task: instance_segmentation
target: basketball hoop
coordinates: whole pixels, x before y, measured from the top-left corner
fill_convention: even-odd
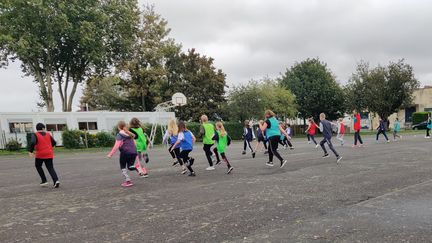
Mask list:
[[[174,93],[172,97],[172,101],[171,101],[173,105],[178,106],[183,106],[187,104],[187,100],[186,96],[182,93]]]

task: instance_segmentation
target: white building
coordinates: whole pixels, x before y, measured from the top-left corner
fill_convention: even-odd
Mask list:
[[[18,139],[25,147],[26,143],[26,133],[34,132],[37,123],[42,123],[46,125],[47,130],[51,132],[58,143],[58,145],[62,145],[61,132],[64,128],[73,129],[86,130],[92,133],[103,131],[111,132],[120,120],[129,122],[131,118],[136,117],[143,123],[152,123],[166,124],[170,118],[175,118],[175,112],[113,112],[95,111],[93,112],[31,112],[27,113],[21,112],[14,112],[0,113],[0,149],[3,149],[6,142],[11,139]]]

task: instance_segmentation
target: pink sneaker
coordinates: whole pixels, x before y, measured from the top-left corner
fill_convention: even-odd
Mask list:
[[[121,186],[124,187],[128,187],[133,186],[133,183],[130,181],[126,181],[122,183]]]

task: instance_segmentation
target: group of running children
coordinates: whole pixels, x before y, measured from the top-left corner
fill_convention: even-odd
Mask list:
[[[151,143],[140,121],[134,117],[127,125],[125,121],[120,121],[117,126],[118,130],[113,148],[107,156],[111,158],[116,152],[120,151],[119,159],[121,172],[124,177],[123,187],[131,187],[133,183],[127,171],[136,171],[140,177],[148,177],[148,172],[144,165],[150,161],[147,151]],[[262,145],[269,158],[266,166],[274,166],[273,160],[275,156],[280,162],[280,168],[284,167],[287,162],[278,152],[278,144],[286,148],[294,149],[292,142],[293,131],[289,123],[285,124],[277,120],[275,114],[270,110],[266,110],[265,115],[266,120],[259,120],[256,132],[257,143],[254,149],[251,143],[255,138],[252,121],[245,120],[243,136],[244,144],[242,155],[246,154],[247,147],[250,151],[254,159],[257,152]],[[180,165],[182,174],[189,172],[189,176],[197,176],[192,167],[194,163],[194,158],[190,157],[196,139],[193,133],[187,129],[186,123],[182,121],[178,122],[174,119],[170,119],[163,140],[163,144],[169,144],[169,152],[173,160],[173,166]],[[231,144],[231,139],[224,127],[223,122],[210,123],[206,115],[202,115],[200,119],[201,123],[200,134],[203,140],[203,148],[209,165],[206,170],[211,171],[223,161],[227,167],[227,174],[231,173],[234,168],[230,163],[226,155],[226,148]],[[44,123],[37,123],[36,128],[37,132],[32,135],[29,152],[30,156],[35,157],[35,165],[42,181],[40,186],[49,186],[42,167],[44,162],[54,182],[54,188],[58,188],[60,183],[53,165],[53,147],[57,144],[50,134],[46,132]],[[320,145],[326,159],[329,155],[325,146],[326,143],[335,156],[338,164],[342,158],[335,149],[331,140],[334,131],[342,147],[344,144],[345,126],[342,119],[338,120],[336,124],[326,120],[326,115],[321,112],[319,127],[312,118],[307,119],[309,124],[305,132],[309,143],[313,142],[317,149]],[[360,135],[360,114],[354,110],[354,147],[363,146],[363,142]],[[385,132],[384,123],[381,119],[378,127],[377,140],[381,132],[385,137],[389,141]],[[393,133],[394,139],[402,137],[397,134],[400,128],[399,122],[396,118]],[[319,128],[324,138],[318,144],[314,137]],[[212,149],[216,142],[216,146]]]

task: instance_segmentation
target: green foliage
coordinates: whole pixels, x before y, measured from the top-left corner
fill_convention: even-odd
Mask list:
[[[297,113],[295,102],[295,98],[290,91],[282,87],[274,81],[269,79],[266,79],[259,82],[255,81],[251,81],[247,84],[234,87],[232,91],[229,93],[228,100],[228,104],[225,109],[229,111],[227,115],[230,121],[238,121],[242,122],[247,119],[264,119],[264,111],[267,109],[271,109],[277,114],[282,117],[294,117]]]
[[[22,145],[18,140],[14,139],[10,139],[5,145],[5,149],[8,151],[19,151],[22,147]]]
[[[320,113],[323,112],[327,114],[328,119],[332,120],[341,117],[345,110],[344,103],[344,94],[342,89],[336,81],[332,73],[325,63],[316,58],[313,58],[297,63],[285,72],[280,81],[283,86],[287,88],[295,95],[300,117],[304,118],[313,117],[317,119]]]
[[[63,146],[68,149],[74,149],[81,148],[83,147],[83,143],[81,138],[82,132],[78,130],[65,130],[62,132],[62,136]]]
[[[89,148],[93,148],[97,146],[97,138],[96,134],[91,134],[87,132],[81,132],[81,139],[83,142],[85,147]]]
[[[115,138],[111,133],[105,132],[100,132],[96,134],[97,143],[96,141],[96,147],[111,147],[113,146],[115,142]]]
[[[401,108],[410,104],[413,98],[413,91],[419,87],[419,81],[415,79],[412,67],[402,59],[397,62],[390,62],[387,67],[380,66],[370,69],[369,64],[364,62],[360,63],[345,89],[346,93],[348,107],[352,109],[363,110],[367,110],[378,114],[381,118],[386,119],[392,114]]]
[[[53,97],[53,82],[57,82],[62,103],[62,111],[71,111],[74,96],[79,83],[94,75],[98,75],[110,69],[121,60],[127,58],[130,49],[135,42],[136,30],[139,19],[139,11],[137,1],[133,0],[105,1],[95,0],[82,1],[78,0],[30,0],[26,1],[16,0],[9,0],[0,2],[0,52],[3,60],[16,59],[21,60],[23,72],[27,75],[32,76],[39,85],[41,97],[49,112],[54,110]]]
[[[414,112],[412,115],[412,119],[413,125],[415,125],[428,120],[428,116],[432,113],[429,112]]]
[[[34,133],[26,133],[26,142],[27,146],[26,147],[28,151],[29,149],[31,144],[31,140],[32,136]]]

